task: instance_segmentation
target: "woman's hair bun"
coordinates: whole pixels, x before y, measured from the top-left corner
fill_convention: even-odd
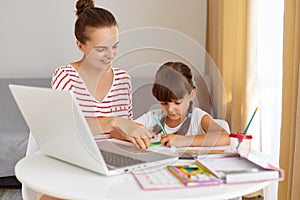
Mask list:
[[[93,0],[78,0],[76,4],[76,9],[77,9],[76,13],[77,17],[83,12],[86,10],[84,9],[93,8],[95,7],[94,4]]]

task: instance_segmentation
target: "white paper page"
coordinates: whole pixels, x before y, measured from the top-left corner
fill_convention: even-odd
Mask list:
[[[210,169],[214,170],[215,171],[257,171],[261,169],[261,168],[253,163],[249,162],[248,160],[241,157],[231,157],[229,158],[224,158],[208,159],[210,158],[204,159],[199,159],[200,162]]]

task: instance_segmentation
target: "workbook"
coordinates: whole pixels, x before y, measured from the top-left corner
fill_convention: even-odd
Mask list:
[[[170,165],[172,166],[167,166],[168,170],[180,180],[184,185],[189,187],[192,186],[202,186],[213,185],[217,185],[221,184],[221,181],[214,175],[209,171],[197,165]]]
[[[258,156],[252,155],[248,157],[237,156],[229,157],[221,157],[217,158],[211,157],[199,158],[196,160],[196,164],[209,171],[217,177],[224,183],[228,184],[233,183],[254,182],[258,181],[275,180],[283,180],[284,174],[283,170],[275,167],[264,160],[260,159]]]
[[[171,165],[167,167],[164,166],[160,168],[154,167],[152,168],[142,169],[138,171],[135,171],[132,173],[134,177],[139,185],[143,190],[154,190],[177,189],[182,189],[192,187],[198,187],[205,186],[218,185],[222,182],[211,174],[203,173],[195,163],[196,162],[192,162],[191,165]],[[171,171],[176,168],[179,169],[181,168],[183,174],[173,171]],[[184,180],[185,173],[187,176],[187,181]],[[182,177],[177,176],[176,173],[183,175]],[[190,178],[188,174],[191,174]]]
[[[186,188],[186,186],[170,172],[167,168],[167,167],[157,169],[153,168],[154,169],[148,168],[147,170],[143,169],[136,171],[132,173],[137,182],[141,188],[141,189],[146,190],[152,190],[173,189],[179,189]]]

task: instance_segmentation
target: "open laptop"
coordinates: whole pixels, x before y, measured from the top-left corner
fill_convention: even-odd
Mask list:
[[[73,97],[72,92],[68,91],[53,90],[49,88],[44,88],[16,85],[9,85],[11,91],[31,131],[40,148],[40,151],[44,154],[58,159],[104,175],[111,175],[129,172],[138,169],[169,164],[179,159],[173,156],[136,148],[128,142],[114,142],[110,140],[95,141],[88,125],[76,101]]]

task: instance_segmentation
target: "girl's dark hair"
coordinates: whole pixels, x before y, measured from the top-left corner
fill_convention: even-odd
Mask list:
[[[88,39],[89,41],[89,36],[88,34],[87,27],[97,28],[108,27],[117,26],[117,22],[115,18],[111,12],[105,9],[96,7],[95,8],[93,0],[78,0],[76,4],[76,10],[77,8],[76,14],[78,18],[77,19],[75,23],[75,34],[76,38],[80,43],[85,44]]]
[[[186,94],[190,94],[195,87],[192,73],[191,69],[186,65],[180,62],[168,62],[160,66],[155,76],[154,85],[153,83],[152,93],[158,101],[166,102],[170,102],[174,100],[182,99]]]
[[[193,79],[192,71],[188,66],[183,63],[179,62],[167,62],[160,67],[155,76],[154,85],[153,83],[152,93],[158,101],[166,102],[170,102],[173,100],[183,99],[186,94],[190,94],[195,87]],[[179,129],[175,134],[184,135],[186,134],[189,128],[191,120],[193,108],[193,102],[191,101],[188,109],[186,118],[184,122]],[[156,134],[160,132],[160,128],[157,124],[153,129],[153,133]],[[164,126],[166,120],[166,116],[163,116],[160,120]]]

